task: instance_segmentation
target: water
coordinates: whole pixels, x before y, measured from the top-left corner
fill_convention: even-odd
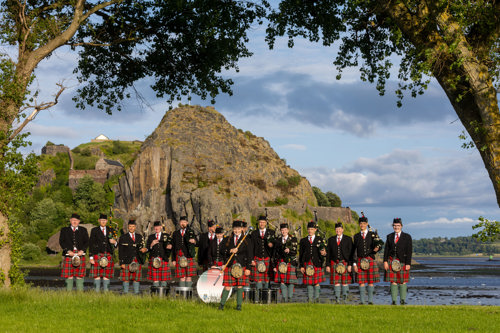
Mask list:
[[[462,258],[453,258],[418,257],[414,259],[422,265],[413,266],[411,272],[407,300],[408,304],[423,305],[500,305],[500,259],[489,261],[485,258],[480,257]],[[64,279],[60,277],[60,270],[53,268],[33,268],[26,277],[26,281],[38,287],[50,289],[64,289]],[[389,283],[382,282],[375,284],[375,295],[374,300],[375,304],[391,304],[391,299],[389,289]],[[330,303],[333,297],[333,286],[329,285],[329,275],[326,276],[327,281],[321,284],[320,303]],[[305,302],[307,297],[306,289],[301,285],[297,285],[295,289],[294,302]],[[353,304],[359,303],[359,293],[357,284],[351,284],[348,303]],[[111,280],[110,290],[118,293],[121,289],[121,282],[117,279],[120,270],[115,270],[115,278]],[[148,293],[151,283],[144,280],[148,273],[143,269],[143,282],[141,282],[141,292]],[[93,284],[91,279],[85,278],[85,290],[92,290]],[[197,298],[195,285],[194,287],[194,297]],[[383,280],[383,272],[380,279]]]

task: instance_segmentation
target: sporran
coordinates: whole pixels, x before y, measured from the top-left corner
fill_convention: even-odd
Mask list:
[[[312,265],[307,265],[306,268],[305,272],[307,276],[313,276],[315,272],[314,266]]]
[[[180,256],[179,259],[179,267],[184,268],[188,266],[188,261],[186,257],[184,256]]]
[[[344,274],[346,272],[346,268],[344,264],[343,263],[339,263],[335,265],[335,270],[337,274]]]
[[[139,264],[136,262],[131,262],[133,263],[129,264],[129,270],[132,274],[133,273],[137,272],[139,268]]]
[[[360,262],[360,266],[362,270],[368,270],[370,266],[370,263],[368,259],[366,258],[362,258]]]
[[[108,261],[107,257],[103,256],[105,257],[101,257],[98,262],[100,267],[104,268],[108,266],[109,261]]]
[[[264,261],[258,261],[257,264],[257,271],[260,273],[262,273],[266,271],[266,266]]]
[[[401,262],[399,260],[395,259],[393,261],[392,259],[391,267],[394,272],[399,272],[401,269]]]
[[[81,263],[81,259],[78,255],[74,255],[71,259],[72,266],[77,267],[79,267]]]
[[[232,265],[231,270],[231,274],[234,278],[238,279],[239,278],[243,275],[243,269],[241,265],[242,264],[236,263]]]
[[[283,274],[286,274],[288,270],[288,266],[287,263],[283,262],[281,262],[280,264],[279,262],[278,268],[279,272]]]
[[[153,260],[152,264],[153,268],[155,268],[156,269],[161,267],[161,258],[159,257],[155,257]]]

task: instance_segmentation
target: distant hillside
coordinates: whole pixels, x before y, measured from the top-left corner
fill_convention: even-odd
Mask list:
[[[461,237],[449,238],[436,237],[431,239],[425,239],[413,240],[413,250],[416,255],[467,255],[471,254],[482,253],[487,255],[500,253],[500,242],[492,243],[483,243],[472,237]]]

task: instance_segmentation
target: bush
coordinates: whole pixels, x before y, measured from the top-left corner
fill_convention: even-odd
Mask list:
[[[288,198],[277,197],[274,202],[278,205],[286,205],[288,202],[289,201]]]
[[[277,181],[276,186],[277,187],[281,189],[282,191],[286,191],[288,189],[289,185],[288,181],[286,179],[282,178],[281,179]]]
[[[326,196],[328,201],[331,207],[341,207],[342,202],[339,196],[336,194],[330,191],[329,191],[325,194]]]
[[[88,157],[91,156],[91,152],[89,148],[87,147],[83,149],[82,149],[80,153],[80,155]]]
[[[76,154],[80,154],[81,152],[81,151],[80,147],[76,147],[71,151]]]
[[[116,155],[121,154],[125,154],[129,152],[129,150],[127,146],[123,143],[117,140],[116,140],[112,142],[112,154]]]
[[[329,207],[330,205],[330,204],[327,197],[326,196],[318,187],[312,187],[312,189],[317,200],[319,206],[322,207]]]
[[[299,185],[302,177],[299,175],[295,176],[292,176],[287,178],[289,186],[291,187],[295,187]]]
[[[27,261],[31,261],[39,259],[41,255],[41,251],[40,249],[37,245],[30,243],[26,243],[22,246],[21,250],[22,254],[22,259],[23,259]]]

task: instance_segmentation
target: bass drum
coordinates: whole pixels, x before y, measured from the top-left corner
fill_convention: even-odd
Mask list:
[[[221,295],[224,288],[223,285],[223,272],[219,269],[215,268],[211,268],[199,276],[196,287],[198,296],[203,302],[208,303],[219,303],[221,299]],[[214,285],[215,282],[220,275],[220,277],[216,284]],[[232,289],[231,289],[228,297],[231,295]]]

